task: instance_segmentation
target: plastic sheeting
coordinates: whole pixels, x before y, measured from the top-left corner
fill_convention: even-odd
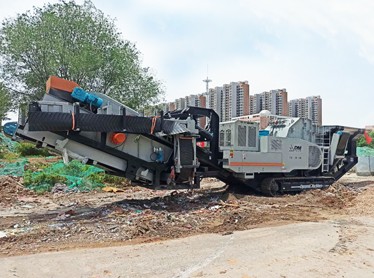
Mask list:
[[[63,161],[54,163],[45,168],[40,171],[34,172],[29,171],[25,172],[24,180],[24,184],[29,188],[39,192],[51,191],[51,189],[58,183],[67,185],[67,191],[77,192],[88,191],[104,187],[103,181],[104,175],[99,174],[104,172],[104,170],[94,166],[82,164],[81,162],[73,160],[68,164],[64,164]]]

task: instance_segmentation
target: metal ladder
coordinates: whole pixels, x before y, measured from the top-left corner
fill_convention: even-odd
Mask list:
[[[324,135],[326,134],[324,132],[316,134],[316,141],[317,145],[321,147],[323,157],[322,164],[322,172],[327,172],[329,171],[330,151],[330,146],[331,138],[330,132],[327,132],[328,135]]]

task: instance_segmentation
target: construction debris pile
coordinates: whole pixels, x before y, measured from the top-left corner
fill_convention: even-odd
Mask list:
[[[215,181],[205,181],[203,189],[192,191],[181,190],[177,191],[155,191],[139,187],[128,187],[117,193],[100,191],[92,191],[84,193],[74,193],[56,189],[53,193],[37,195],[26,189],[21,190],[17,181],[12,178],[5,178],[0,180],[0,203],[2,220],[0,226],[0,253],[4,255],[29,253],[87,246],[103,246],[128,243],[144,242],[181,237],[202,233],[220,233],[224,235],[237,230],[249,229],[263,225],[275,225],[298,221],[315,221],[328,219],[328,215],[334,215],[347,211],[356,205],[356,197],[363,192],[374,197],[374,190],[369,187],[344,186],[336,183],[327,190],[314,190],[295,195],[287,195],[273,198],[249,195],[242,195],[225,191],[225,187],[220,182],[214,187]],[[9,187],[16,187],[11,191]]]
[[[0,176],[0,200],[1,208],[7,208],[12,207],[19,202],[22,197],[37,197],[36,193],[35,192],[24,187],[21,182],[21,178],[18,178],[6,176]]]

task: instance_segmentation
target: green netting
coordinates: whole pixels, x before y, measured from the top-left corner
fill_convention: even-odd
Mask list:
[[[13,152],[17,151],[16,150],[16,148],[18,144],[17,142],[13,141],[2,133],[0,131],[0,150],[3,151],[5,150],[3,149]]]
[[[374,149],[369,147],[357,147],[356,153],[358,157],[369,157],[373,156],[374,158]]]
[[[15,177],[23,176],[24,174],[24,168],[27,163],[27,159],[19,159],[16,161],[12,162],[4,161],[0,161],[0,176],[17,176]]]
[[[94,166],[82,164],[81,162],[72,160],[67,166],[61,161],[52,164],[40,171],[34,172],[26,171],[24,177],[24,184],[29,188],[39,192],[50,191],[54,187],[56,183],[63,183],[68,187],[68,191],[89,191],[104,186],[103,182],[104,176],[104,170],[101,169]]]

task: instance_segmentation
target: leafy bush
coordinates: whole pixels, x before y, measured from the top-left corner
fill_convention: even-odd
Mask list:
[[[19,156],[19,155],[10,151],[5,147],[4,146],[0,146],[0,159],[9,160],[7,161],[12,161],[18,158]]]
[[[3,159],[6,153],[6,148],[5,147],[0,145],[0,159]]]
[[[4,152],[1,158],[1,155],[0,158],[8,161],[14,161],[18,159],[19,157],[20,156],[16,153],[11,152],[7,151],[8,152]]]
[[[357,147],[367,147],[374,148],[374,131],[371,131],[367,134],[372,138],[373,138],[372,142],[369,144],[367,143],[364,135],[361,135],[358,139],[356,143]]]
[[[22,156],[46,156],[51,156],[46,148],[37,148],[34,144],[25,142],[23,142],[16,146],[16,152],[20,154]]]

